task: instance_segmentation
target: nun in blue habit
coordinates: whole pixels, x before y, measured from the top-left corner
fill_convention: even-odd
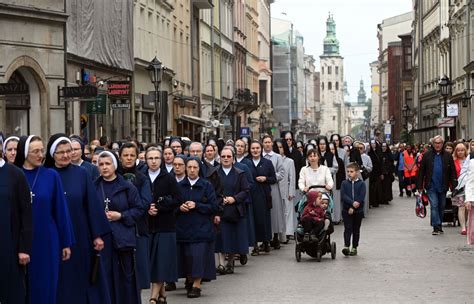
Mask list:
[[[64,134],[56,134],[51,137],[47,146],[47,151],[45,167],[53,169],[59,173],[63,186],[72,222],[76,242],[71,249],[72,253],[70,261],[60,264],[59,281],[57,299],[57,303],[65,303],[76,304],[89,303],[106,304],[110,302],[102,259],[100,253],[104,245],[102,237],[111,231],[110,226],[95,190],[92,180],[84,167],[73,165],[70,158],[71,142]],[[93,283],[91,280],[94,266],[98,267]]]
[[[15,166],[23,169],[29,185],[33,212],[33,240],[29,270],[29,296],[31,304],[56,304],[59,270],[61,261],[66,263],[71,257],[71,248],[74,243],[73,229],[60,176],[56,171],[43,167],[44,146],[40,137],[31,135],[27,137],[22,137],[18,145],[18,153],[15,160]]]

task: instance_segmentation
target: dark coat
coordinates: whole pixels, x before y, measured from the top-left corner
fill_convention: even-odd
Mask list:
[[[232,193],[229,192],[224,188],[223,196],[231,196],[236,200],[234,204],[236,205],[239,210],[239,213],[243,216],[245,213],[245,204],[249,196],[250,187],[247,181],[246,173],[242,170],[234,166],[231,170],[235,170],[237,177],[235,181],[233,181],[233,186]],[[221,167],[219,167],[218,173],[221,180],[227,177]],[[225,206],[222,201],[221,205],[219,205],[219,215],[222,215]]]
[[[138,192],[144,209],[147,210],[149,209],[152,199],[151,182],[148,177],[139,170],[138,166],[129,169],[125,169],[121,168],[120,173],[124,175],[125,180],[127,180],[133,184],[136,188]],[[148,218],[146,212],[136,223],[138,235],[142,236],[148,234]]]
[[[290,153],[289,158],[291,158],[293,160],[295,168],[295,172],[296,176],[297,177],[298,177],[302,167],[305,165],[305,160],[301,154],[301,152],[295,147],[294,146],[292,150]],[[297,178],[295,180],[295,189],[298,189],[298,178]]]
[[[205,161],[204,161],[200,163],[200,176],[204,178],[208,181],[210,182],[214,189],[217,199],[218,205],[222,205],[223,195],[223,187],[221,179],[219,178],[218,171],[219,167],[215,167]]]
[[[417,189],[421,190],[424,189],[429,189],[433,173],[433,170],[435,153],[432,149],[427,152],[423,156],[419,170],[417,176]],[[444,150],[441,152],[443,164],[443,187],[442,192],[447,192],[450,187],[454,189],[457,185],[457,178],[456,171],[454,163],[452,156],[444,152]]]
[[[214,216],[217,214],[218,208],[217,198],[213,187],[210,182],[200,177],[192,187],[187,177],[178,184],[184,201],[192,201],[196,203],[196,207],[188,212],[183,212],[178,209],[177,214],[176,233],[178,242],[187,242],[191,243],[200,242],[213,242],[215,239],[215,230],[213,220]]]
[[[115,249],[136,248],[136,222],[143,217],[146,211],[142,203],[138,192],[135,186],[129,182],[126,181],[121,175],[117,175],[116,183],[113,191],[108,198],[110,199],[110,203],[108,205],[110,211],[116,211],[121,213],[121,220],[110,222]],[[104,196],[101,185],[104,181],[102,177],[100,177],[95,181],[96,191],[98,196],[102,202],[105,209]]]
[[[362,180],[358,179],[357,181],[352,181],[348,179],[342,182],[340,194],[341,193],[342,212],[348,213],[346,212],[352,207],[354,202],[356,201],[360,203],[360,208],[354,209],[354,213],[363,213],[364,211],[365,198],[367,189],[365,184]]]
[[[152,203],[155,203],[159,213],[155,216],[148,216],[149,222],[149,228],[151,233],[162,232],[174,232],[176,224],[176,216],[175,214],[180,205],[183,203],[183,199],[175,177],[171,174],[167,173],[166,169],[161,169],[160,173],[151,185],[153,197]]]
[[[339,190],[343,181],[344,181],[346,177],[345,166],[344,161],[339,157],[337,153],[336,153],[335,157],[338,164],[338,170],[336,174],[336,190]]]

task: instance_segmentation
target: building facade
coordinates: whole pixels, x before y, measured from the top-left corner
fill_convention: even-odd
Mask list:
[[[54,133],[65,131],[65,110],[64,103],[58,99],[58,88],[66,86],[67,69],[65,32],[67,17],[64,0],[27,1],[29,0],[13,1],[0,2],[0,9],[2,16],[0,20],[0,70],[0,128],[6,136],[33,134],[47,138]]]

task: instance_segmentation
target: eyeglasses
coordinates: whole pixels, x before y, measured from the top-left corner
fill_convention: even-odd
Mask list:
[[[72,150],[66,150],[62,151],[58,151],[54,152],[54,154],[61,155],[71,154],[72,152]]]
[[[233,157],[230,155],[222,155],[221,157],[222,159],[226,159],[229,158],[229,159]]]
[[[287,138],[284,140],[288,141],[292,141],[292,138]]]
[[[35,149],[37,150],[33,150],[28,153],[30,153],[36,155],[40,155],[38,154],[44,155],[45,151],[44,153],[44,149]]]

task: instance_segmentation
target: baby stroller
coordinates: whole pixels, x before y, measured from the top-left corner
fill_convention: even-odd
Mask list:
[[[328,229],[329,230],[323,230],[317,235],[313,235],[309,240],[305,238],[305,233],[300,220],[307,202],[305,194],[301,200],[295,204],[295,210],[297,214],[298,225],[295,234],[295,253],[296,261],[300,263],[302,253],[305,253],[312,257],[316,258],[317,262],[320,262],[323,255],[331,252],[331,258],[335,260],[336,254],[336,243],[331,241],[330,235],[334,230],[332,221]],[[333,200],[332,195],[329,195],[330,200],[327,212],[331,212],[333,205]],[[314,189],[324,189],[326,186],[316,185],[310,187],[309,190]]]

